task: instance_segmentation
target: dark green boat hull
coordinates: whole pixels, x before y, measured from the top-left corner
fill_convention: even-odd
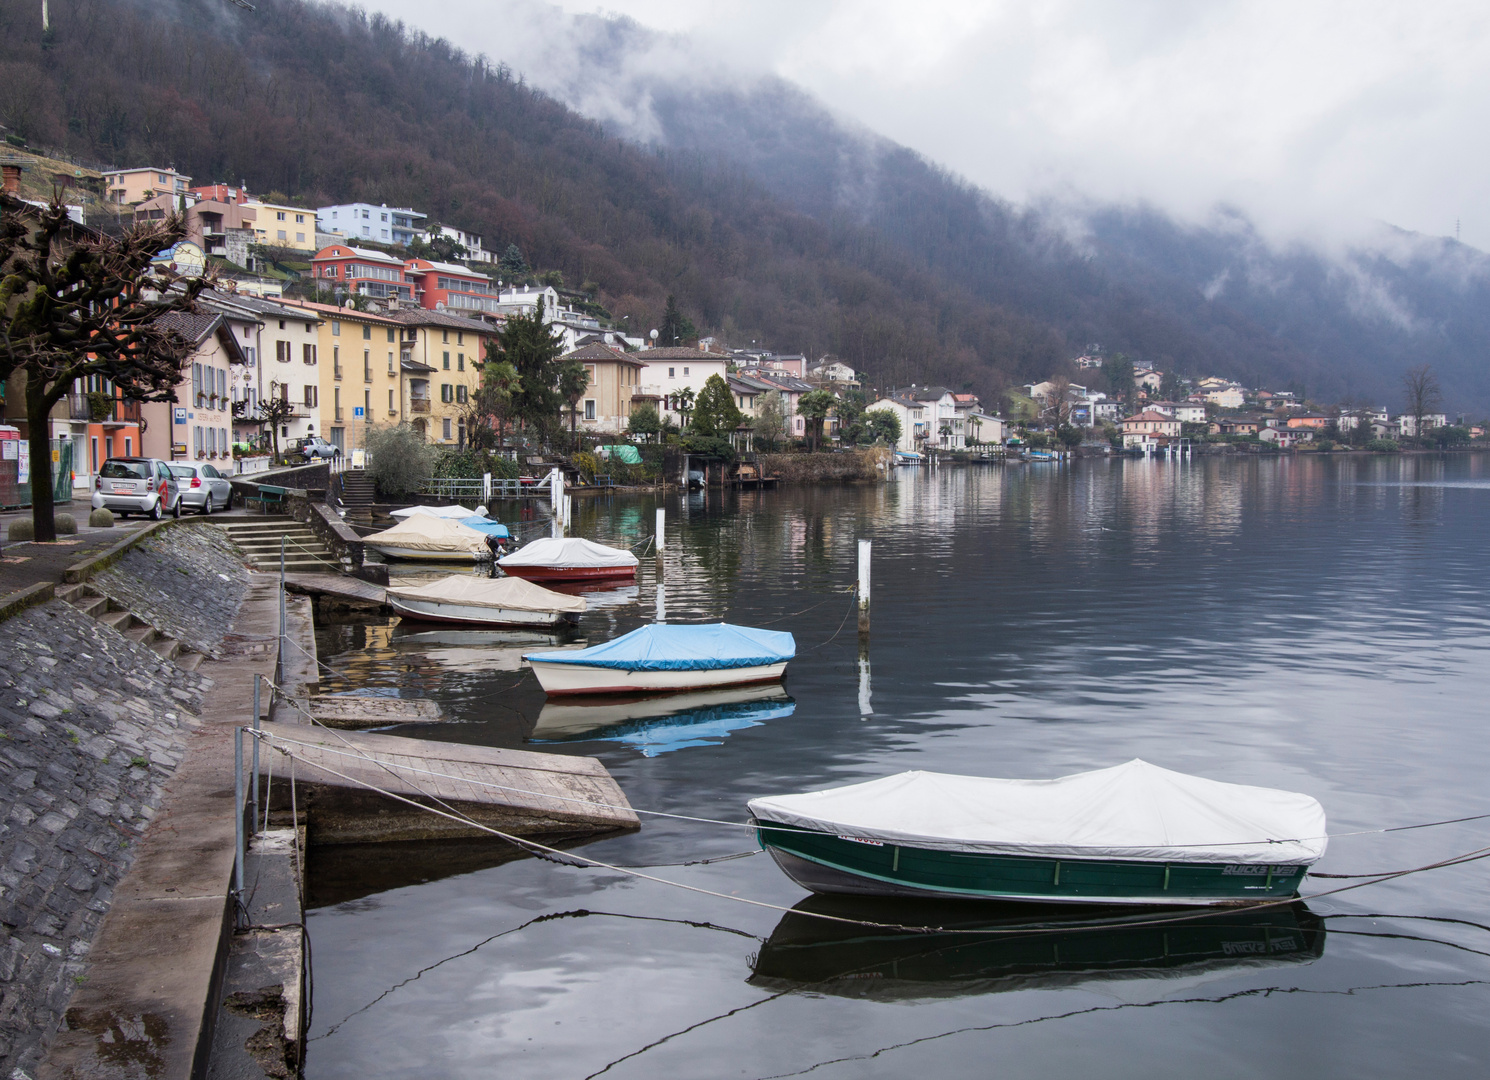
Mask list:
[[[1307,871],[1307,866],[1075,859],[955,852],[852,839],[773,823],[757,830],[759,841],[791,878],[815,893],[881,896],[907,896],[1091,904],[1212,905],[1294,897]]]

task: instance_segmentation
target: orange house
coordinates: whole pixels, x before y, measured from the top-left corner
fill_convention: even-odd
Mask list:
[[[1328,427],[1334,422],[1334,418],[1326,414],[1314,412],[1306,412],[1289,415],[1287,419],[1287,427],[1294,429],[1322,430]]]

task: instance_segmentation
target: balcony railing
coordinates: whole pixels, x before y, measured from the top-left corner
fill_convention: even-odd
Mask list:
[[[69,419],[76,420],[86,420],[91,419],[91,406],[86,394],[66,394],[65,399]]]
[[[339,422],[343,420],[344,416],[344,411],[342,407],[338,406],[335,409],[335,420]]]
[[[334,379],[340,381],[343,377],[343,367],[338,364],[334,366]]]
[[[430,399],[422,398],[415,398],[410,400],[410,411],[413,413],[430,413]]]

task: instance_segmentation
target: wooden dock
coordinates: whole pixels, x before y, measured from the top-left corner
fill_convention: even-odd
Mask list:
[[[431,700],[355,695],[323,695],[310,697],[309,710],[317,720],[329,727],[340,729],[356,729],[382,727],[398,724],[440,722],[444,720],[443,712],[437,702]]]
[[[311,845],[489,837],[483,830],[424,811],[370,789],[377,788],[443,811],[442,802],[472,820],[513,835],[549,842],[614,830],[634,830],[641,824],[618,785],[597,759],[468,745],[360,732],[330,732],[307,725],[267,723],[262,728],[270,736],[260,754],[266,767],[273,760],[274,788],[270,797],[272,810],[291,809],[287,785],[291,761],[273,745],[293,753],[298,808],[307,812],[308,837]]]
[[[326,609],[349,610],[389,610],[385,589],[381,587],[348,575],[331,573],[291,573],[284,576],[287,591],[311,596],[319,607]]]

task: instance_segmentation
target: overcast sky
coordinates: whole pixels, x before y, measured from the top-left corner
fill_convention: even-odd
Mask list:
[[[1459,218],[1464,242],[1490,250],[1490,4],[1408,2],[1076,0],[903,3],[886,0],[612,0],[602,8],[583,0],[559,0],[567,15],[623,14],[648,27],[688,39],[640,61],[650,66],[698,57],[698,78],[717,78],[723,70],[781,75],[816,95],[831,109],[928,156],[998,194],[1021,202],[1049,192],[1151,202],[1195,220],[1223,201],[1243,208],[1275,235],[1332,234],[1376,219],[1432,235],[1453,236]],[[592,114],[616,108],[594,84],[582,89],[566,59],[566,21],[537,0],[369,0],[372,7],[508,64]]]

